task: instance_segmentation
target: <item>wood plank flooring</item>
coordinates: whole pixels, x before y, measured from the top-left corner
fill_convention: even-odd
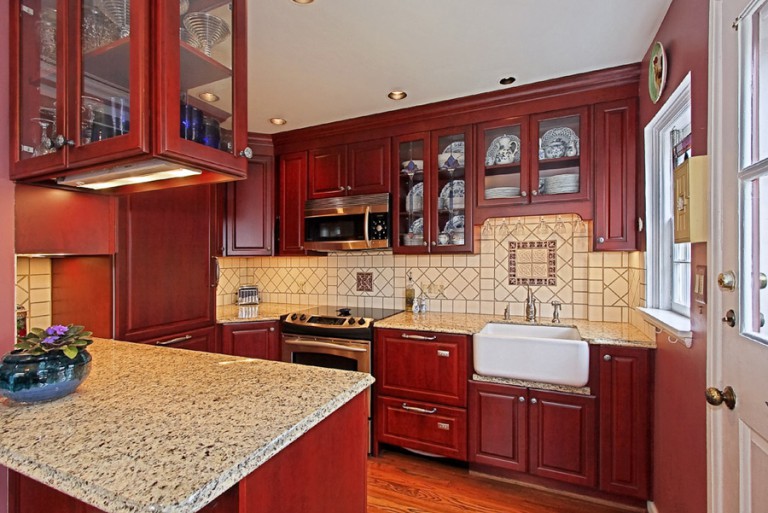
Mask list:
[[[615,508],[476,476],[471,476],[465,468],[444,463],[438,463],[418,456],[391,451],[383,451],[378,458],[368,457],[368,513],[590,513],[626,513],[626,510]]]

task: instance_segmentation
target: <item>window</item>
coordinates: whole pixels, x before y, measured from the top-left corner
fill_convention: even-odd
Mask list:
[[[645,131],[646,161],[646,191],[647,253],[646,257],[647,307],[656,309],[669,310],[686,317],[690,317],[691,261],[691,244],[674,244],[673,210],[674,168],[673,143],[684,140],[691,130],[690,74],[683,81]]]

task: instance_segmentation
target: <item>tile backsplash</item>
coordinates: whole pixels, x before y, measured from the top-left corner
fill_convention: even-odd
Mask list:
[[[15,290],[16,304],[24,307],[27,311],[28,318],[27,322],[28,328],[35,327],[45,328],[51,325],[51,291],[52,287],[51,272],[51,259],[45,258],[16,257],[16,285]]]
[[[403,308],[407,272],[411,270],[418,294],[424,292],[429,298],[429,310],[446,312],[501,314],[509,303],[514,315],[522,315],[529,282],[540,304],[539,317],[544,320],[552,315],[551,301],[562,302],[562,316],[599,321],[630,322],[652,333],[632,307],[644,306],[645,296],[644,254],[637,252],[590,252],[591,223],[582,221],[577,215],[489,219],[479,230],[479,246],[474,254],[436,255],[393,255],[390,251],[332,253],[327,256],[283,257],[220,258],[221,274],[217,300],[218,305],[235,303],[238,285],[259,284],[263,301],[312,305],[319,304]],[[510,269],[510,262],[517,262],[517,268]],[[363,275],[366,286],[360,286]]]

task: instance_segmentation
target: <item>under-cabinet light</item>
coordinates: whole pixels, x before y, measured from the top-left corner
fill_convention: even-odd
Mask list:
[[[95,190],[99,190],[163,180],[193,176],[202,174],[201,170],[184,168],[176,164],[156,159],[152,159],[148,161],[118,166],[113,168],[74,174],[61,177],[56,180],[58,184]]]

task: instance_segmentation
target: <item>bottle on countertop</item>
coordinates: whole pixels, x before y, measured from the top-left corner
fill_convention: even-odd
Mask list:
[[[406,311],[414,311],[415,295],[415,291],[414,284],[411,271],[407,271],[407,281],[405,291],[405,307]]]

